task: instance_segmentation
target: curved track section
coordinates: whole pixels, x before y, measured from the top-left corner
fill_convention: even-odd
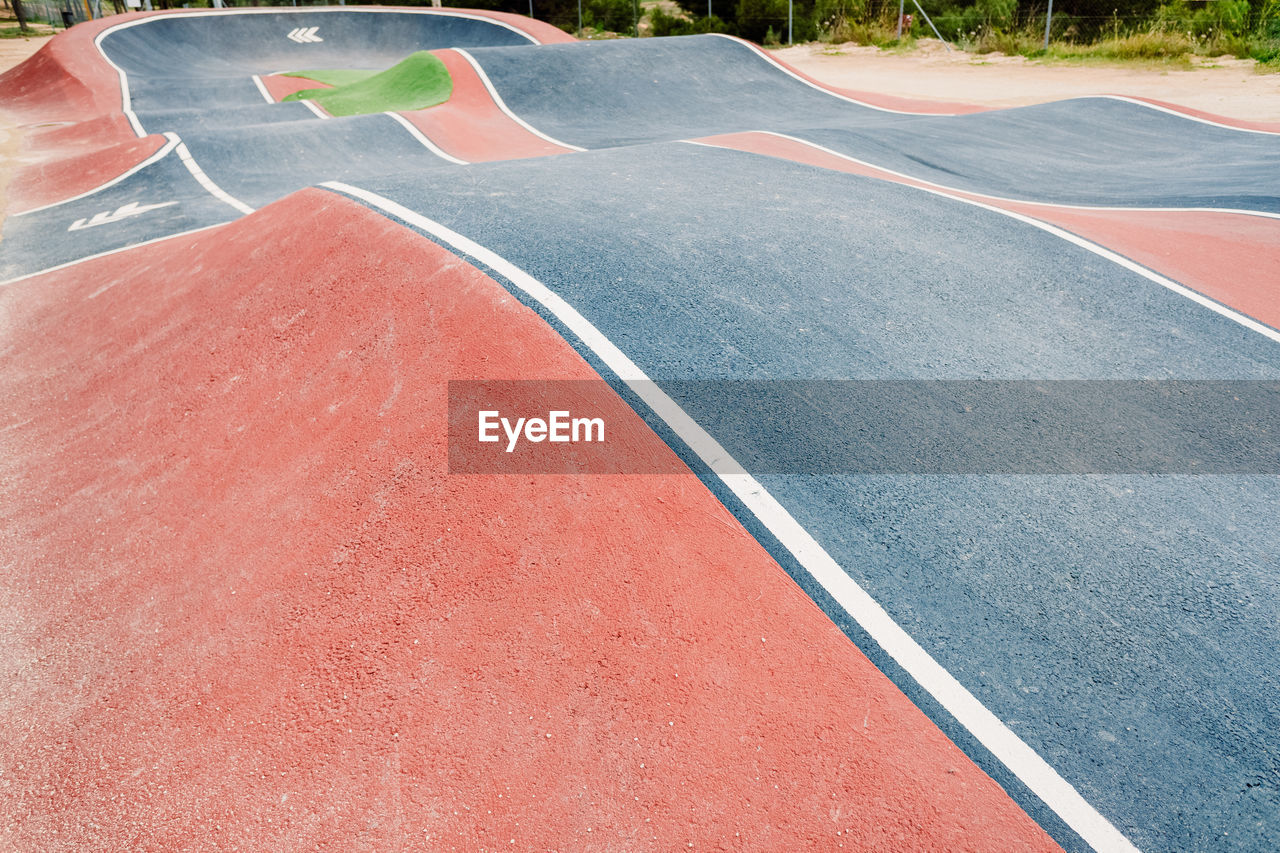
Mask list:
[[[825,409],[741,407],[681,382],[1029,380],[1277,383],[1280,367],[1280,134],[1116,96],[993,112],[829,90],[734,39],[711,37],[583,43],[519,17],[461,10],[308,8],[132,15],[75,27],[0,80],[0,106],[25,126],[26,145],[0,247],[5,559],[0,577],[8,692],[0,828],[14,848],[182,847],[198,836],[219,847],[619,848],[1265,850],[1280,827],[1275,614],[1280,606],[1276,472],[909,472],[721,462],[763,428],[796,459],[824,459]],[[662,462],[660,474],[450,475],[446,437],[450,380],[604,379],[604,403],[632,450]],[[280,72],[385,68],[422,49],[435,51],[454,80],[451,100],[429,110],[336,117],[281,98],[298,85]]]

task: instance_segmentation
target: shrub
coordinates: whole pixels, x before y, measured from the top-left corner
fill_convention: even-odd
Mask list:
[[[634,20],[635,11],[632,0],[584,0],[582,10],[584,27],[619,33],[634,33]]]
[[[715,15],[710,17],[704,16],[691,19],[665,13],[659,6],[651,9],[649,20],[653,37],[660,37],[728,32],[727,23]]]

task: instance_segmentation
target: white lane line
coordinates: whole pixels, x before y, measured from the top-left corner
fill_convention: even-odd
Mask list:
[[[1190,114],[1139,99],[1120,95],[1098,95],[1084,97],[1089,98],[1094,98],[1115,100],[1136,105],[1168,114],[1184,119],[1216,127],[1240,132],[1267,135],[1280,135],[1280,131],[1241,127]]]
[[[0,287],[6,286],[67,268],[73,267],[86,262],[177,238],[191,235],[216,228],[220,228],[229,223],[218,223],[140,242],[90,255],[0,282]]]
[[[1200,293],[1163,276],[1119,254],[1053,225],[1019,213],[981,202],[931,186],[917,186],[908,183],[904,186],[997,213],[1035,227],[1073,244],[1133,272],[1280,344],[1280,332]],[[894,174],[899,174],[804,140],[793,137],[784,137],[848,161]],[[689,141],[689,144],[725,150],[742,150],[703,142]],[[760,153],[756,156],[771,156]]]
[[[267,103],[274,104],[276,102],[265,85],[260,75],[256,74],[252,74],[252,79],[260,93]]]
[[[166,142],[162,147],[145,159],[118,176],[94,188],[65,199],[38,207],[11,214],[12,217],[19,217],[43,211],[88,197],[117,184],[164,157],[172,151],[178,143],[177,138],[166,134]]]
[[[860,100],[834,91],[803,77],[781,64],[760,47],[737,37],[721,33],[708,33],[711,35],[726,39],[747,48],[778,70],[801,83],[826,95],[863,107],[882,112],[905,115],[943,117],[956,117],[962,113],[949,113],[917,112],[886,107]]]
[[[723,135],[755,134],[766,135],[798,143],[851,162],[910,181],[917,182],[947,193],[961,193],[1003,203],[1025,204],[1040,207],[1068,210],[1086,211],[1145,212],[1191,212],[1222,213],[1280,220],[1280,213],[1245,209],[1206,207],[1142,207],[1066,204],[1007,197],[953,187],[901,172],[847,155],[805,139],[774,131],[755,130]],[[709,141],[702,140],[679,140],[688,144],[732,150],[743,150]]]
[[[203,171],[192,156],[184,143],[177,141],[176,152],[184,165],[200,185],[216,198],[232,207],[244,215],[254,212],[254,208],[245,204],[224,191]],[[166,133],[165,135],[175,140],[179,139],[176,134]]]
[[[469,162],[455,157],[442,150],[406,118],[395,112],[388,111],[384,113],[405,128],[414,138],[435,155],[445,160],[458,165],[468,165]]]
[[[327,182],[321,185],[361,200],[429,234],[505,278],[550,312],[656,413],[722,481],[860,626],[917,682],[1072,829],[1097,851],[1130,853],[1137,849],[1063,778],[910,637],[865,590],[844,571],[825,550],[756,479],[742,469],[733,457],[596,327],[555,292],[501,256],[442,225],[380,195],[341,182]]]
[[[518,124],[533,134],[553,144],[575,151],[583,152],[588,149],[561,141],[537,129],[511,111],[496,90],[488,76],[478,62],[465,50],[461,48],[451,48],[459,54],[472,66],[494,102],[503,113]]]
[[[326,112],[318,105],[310,99],[298,99],[297,102],[301,103],[306,107],[314,114],[321,119],[328,120],[333,117]]]
[[[102,47],[102,41],[110,34],[145,22],[156,18],[150,18],[127,22],[105,29],[95,37],[94,44],[99,54],[115,71],[119,79],[122,103],[122,111],[128,120],[136,135],[142,137],[148,135],[131,107],[131,96],[128,83],[127,76],[123,69],[110,59]]]

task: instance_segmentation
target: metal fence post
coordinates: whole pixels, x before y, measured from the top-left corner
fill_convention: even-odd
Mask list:
[[[904,6],[905,0],[899,0],[899,13],[897,21],[896,39],[900,41],[902,37],[902,24],[904,13]]]
[[[1044,40],[1044,51],[1048,49],[1050,37],[1053,4],[1052,0],[1048,0],[1048,7],[1046,15],[1045,33]]]

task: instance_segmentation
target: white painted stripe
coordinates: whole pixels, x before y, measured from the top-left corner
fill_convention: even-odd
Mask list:
[[[128,120],[136,135],[142,137],[148,135],[131,107],[131,97],[126,74],[117,64],[108,57],[101,45],[103,39],[111,33],[140,24],[153,19],[144,19],[129,22],[111,27],[98,34],[94,40],[94,44],[100,55],[115,71],[119,79],[122,103],[122,111]]]
[[[321,119],[327,120],[333,118],[318,105],[313,101],[309,99],[299,99],[295,101],[302,104],[314,114]]]
[[[1048,208],[1083,211],[1148,212],[1193,212],[1220,213],[1280,220],[1280,213],[1243,209],[1207,207],[1153,207],[1086,205],[1059,203],[1005,197],[941,184],[850,156],[805,139],[774,131],[755,130],[751,131],[734,132],[767,135],[799,143],[847,161],[865,166],[897,177],[927,185],[947,193],[962,193],[998,202],[1024,204]],[[712,142],[696,140],[679,140],[686,143],[705,147],[741,150]]]
[[[1280,332],[1200,293],[1163,276],[1119,254],[1055,226],[1022,214],[984,203],[932,186],[918,186],[903,184],[909,188],[947,198],[1000,214],[1040,229],[1125,268],[1251,330],[1280,343]],[[847,161],[877,169],[881,168],[802,139],[775,134]],[[692,142],[703,147],[725,148],[704,142]],[[881,170],[895,175],[900,174],[887,169]]]
[[[447,153],[434,144],[422,131],[400,114],[389,111],[384,113],[405,128],[414,138],[435,155],[445,160],[458,165],[469,165],[468,161],[457,158]]]
[[[216,228],[220,228],[229,223],[218,223],[147,240],[87,256],[0,282],[0,287],[6,286],[57,271],[76,266],[83,263],[165,241],[195,234]]]
[[[1069,826],[1097,851],[1136,851],[1135,847],[1061,776],[939,664],[897,624],[753,476],[744,472],[734,458],[596,327],[555,292],[499,255],[450,229],[378,194],[338,182],[327,182],[321,185],[357,198],[425,232],[501,275],[549,311],[654,411],[723,482],[860,626],[916,681]]]
[[[260,75],[256,74],[252,75],[253,81],[266,102],[272,104],[276,103],[276,102],[265,85]]]
[[[92,189],[62,200],[34,208],[11,214],[12,218],[39,212],[88,197],[117,184],[148,166],[158,161],[173,151],[177,144],[177,138],[166,133],[166,143],[155,152],[145,159],[118,176]]]
[[[190,153],[185,144],[179,141],[176,146],[176,152],[188,170],[201,186],[216,198],[224,202],[243,214],[253,213],[255,209],[245,204],[224,191],[202,170]],[[167,136],[177,140],[177,134],[166,133]]]
[[[790,77],[811,88],[830,96],[852,104],[878,111],[904,115],[946,117],[956,117],[961,113],[928,113],[888,108],[857,99],[834,91],[799,75],[779,62],[760,47],[737,37],[721,33],[708,33],[744,46]]]
[[[1280,131],[1275,131],[1253,128],[1247,128],[1216,121],[1206,118],[1182,112],[1178,110],[1152,103],[1136,98],[1118,95],[1098,95],[1089,97],[1121,101],[1165,113],[1184,119],[1220,128],[1241,132],[1268,135],[1280,135]]]
[[[479,63],[465,50],[461,48],[451,48],[457,53],[461,55],[474,69],[494,102],[501,111],[518,124],[535,135],[553,144],[575,151],[583,152],[587,149],[561,141],[537,129],[511,111],[497,92],[491,81]]]

